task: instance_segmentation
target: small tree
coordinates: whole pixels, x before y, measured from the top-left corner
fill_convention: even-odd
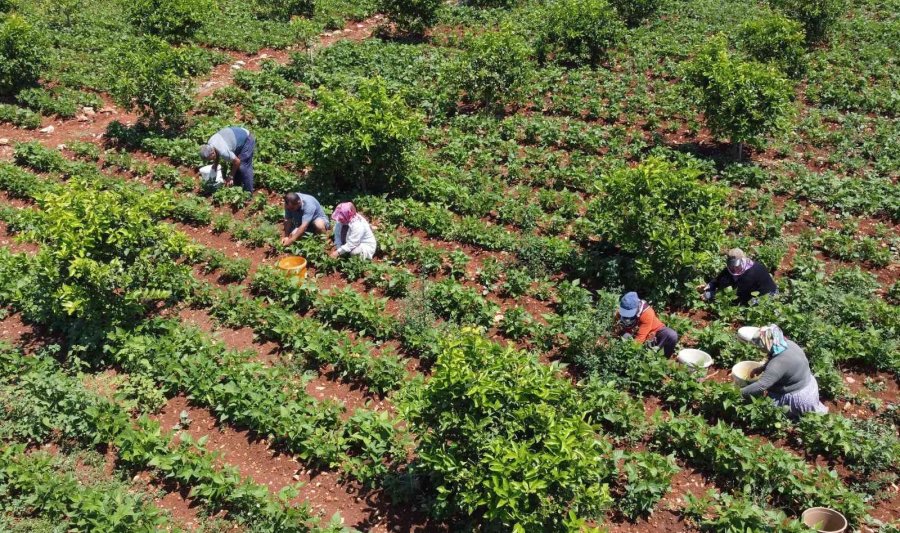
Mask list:
[[[214,0],[130,0],[128,10],[129,19],[134,26],[142,31],[158,36],[172,42],[180,42],[191,39],[195,33],[204,23],[208,18],[210,11],[215,8]]]
[[[770,13],[765,16],[748,20],[741,25],[738,31],[738,41],[742,49],[750,56],[758,61],[775,64],[791,77],[798,77],[802,75],[806,68],[805,34],[801,24],[777,13]]]
[[[385,82],[378,77],[360,82],[355,94],[339,89],[320,89],[316,94],[317,107],[309,112],[305,121],[306,138],[304,151],[315,173],[333,180],[338,186],[382,190],[403,186],[423,127],[423,118],[408,108],[401,96],[389,94]]]
[[[484,33],[468,39],[465,52],[449,66],[447,74],[449,80],[448,84],[456,90],[456,94],[462,93],[463,102],[479,104],[493,111],[501,112],[507,104],[519,105],[534,75],[534,64],[531,59],[532,51],[525,39],[512,31],[505,29],[498,31]]]
[[[424,35],[425,31],[437,21],[437,13],[443,0],[380,0],[380,11],[386,15],[395,25],[397,31],[401,33],[418,36]]]
[[[634,168],[625,168],[612,172],[599,183],[600,194],[589,207],[587,217],[599,237],[612,246],[617,246],[626,259],[627,271],[623,273],[630,287],[641,287],[641,295],[661,300],[685,290],[685,284],[703,274],[722,248],[731,213],[725,206],[728,188],[700,181],[703,171],[696,165],[680,167],[671,162],[657,158],[650,158]]]
[[[825,41],[833,29],[837,21],[843,16],[847,9],[846,0],[772,0],[772,5],[793,19],[800,21],[805,30],[807,43],[811,45]]]
[[[15,13],[3,17],[0,23],[0,95],[10,95],[16,93],[21,88],[33,85],[37,82],[42,70],[46,65],[47,50],[48,46],[40,32],[35,29],[23,18]]]
[[[741,158],[742,142],[761,147],[765,135],[787,129],[792,111],[793,85],[779,70],[772,66],[754,61],[744,61],[729,54],[723,37],[719,36],[701,50],[685,70],[687,80],[698,90],[700,107],[704,112],[707,124],[714,135],[728,138],[738,146],[738,158]]]
[[[621,18],[631,27],[637,26],[656,12],[659,8],[660,0],[611,0],[612,5],[616,8]]]
[[[62,333],[72,342],[93,345],[102,341],[112,327],[126,327],[143,318],[158,302],[184,297],[190,285],[190,267],[178,261],[190,247],[187,238],[156,221],[168,207],[166,197],[158,194],[140,194],[123,191],[102,190],[88,180],[75,179],[62,190],[46,194],[39,198],[40,208],[30,233],[42,246],[21,288],[24,295],[22,302],[30,302],[24,312],[29,318]]]
[[[535,11],[535,27],[537,34],[537,44],[536,49],[539,59],[543,62],[550,54],[559,62],[596,65],[607,57],[608,51],[620,42],[624,34],[625,28],[613,7],[605,0],[556,0]]]
[[[541,364],[534,356],[495,344],[470,327],[444,340],[431,377],[420,389],[409,390],[400,407],[418,439],[416,470],[427,478],[431,512],[439,518],[478,523],[478,530],[552,533],[579,530],[584,518],[599,518],[611,503],[608,484],[614,471],[609,442],[597,435],[583,418],[576,391],[554,366]]]
[[[295,16],[312,17],[314,10],[314,0],[279,0],[277,1],[270,1],[256,2],[256,12],[260,17],[278,20],[287,21]]]
[[[190,62],[186,60],[181,50],[172,48],[163,41],[148,39],[144,47],[120,49],[113,59],[115,76],[110,82],[112,95],[118,104],[129,109],[138,110],[151,127],[156,128],[168,127],[177,129],[184,125],[186,113],[192,106],[193,83],[190,76]]]

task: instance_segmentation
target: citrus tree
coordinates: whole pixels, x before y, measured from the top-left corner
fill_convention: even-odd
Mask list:
[[[599,194],[589,206],[587,217],[597,235],[619,251],[626,259],[624,277],[630,286],[641,288],[641,295],[660,300],[685,292],[685,284],[705,272],[725,243],[725,232],[732,213],[724,206],[728,193],[728,188],[702,181],[703,171],[696,165],[679,166],[669,161],[655,157],[646,160],[636,167],[619,169],[603,177],[597,185]]]
[[[729,53],[724,38],[719,36],[702,48],[696,56],[685,68],[686,80],[694,87],[708,126],[714,135],[727,138],[738,146],[739,159],[743,143],[761,146],[766,135],[788,129],[792,112],[793,85],[776,67],[755,61],[746,61]]]
[[[766,63],[774,64],[791,77],[798,77],[802,75],[806,67],[805,33],[801,24],[778,13],[770,13],[766,15],[744,21],[738,30],[737,39],[741,49],[754,59]]]
[[[599,437],[580,415],[576,391],[568,381],[561,378],[555,365],[543,365],[534,356],[490,342],[475,328],[464,328],[460,335],[444,340],[431,377],[423,387],[407,393],[401,408],[419,440],[415,470],[425,477],[434,516],[476,523],[485,531],[547,532],[580,530],[584,518],[597,518],[611,505],[608,482],[614,474],[610,443]]]
[[[75,179],[64,189],[42,195],[38,200],[41,207],[30,236],[41,244],[32,271],[24,274],[26,279],[19,285],[25,296],[21,301],[29,303],[23,313],[36,322],[46,324],[62,333],[72,342],[92,344],[102,339],[111,327],[126,325],[141,318],[159,302],[185,295],[191,276],[190,266],[176,263],[190,248],[187,237],[154,220],[170,202],[164,194],[141,194],[101,189],[86,180]]]
[[[0,18],[0,95],[8,95],[15,94],[19,89],[35,84],[46,64],[47,50],[48,46],[46,41],[38,31],[22,17],[16,14],[9,14]]]
[[[200,29],[208,17],[211,10],[215,9],[215,4],[213,0],[129,0],[127,10],[131,23],[141,31],[155,35],[172,42],[180,42],[191,39],[195,32]]]
[[[539,59],[544,60],[551,56],[557,61],[567,63],[596,65],[606,58],[609,50],[620,42],[624,36],[625,28],[613,7],[605,0],[556,0],[535,11],[536,49]]]
[[[437,12],[442,4],[442,0],[380,0],[380,6],[379,11],[385,14],[395,26],[396,30],[401,33],[420,36],[437,20]]]
[[[340,187],[352,187],[364,189],[386,190],[393,186],[402,186],[407,177],[423,126],[423,118],[408,108],[401,96],[389,94],[386,82],[379,78],[362,80],[354,94],[342,89],[321,88],[316,94],[317,107],[305,116],[304,124],[306,132],[304,151],[315,173],[332,181]]]
[[[502,112],[506,105],[519,106],[535,73],[534,63],[531,59],[533,51],[525,39],[512,29],[505,28],[498,31],[490,31],[467,38],[464,52],[448,68],[444,75],[449,85],[464,102],[479,105],[491,111]]]

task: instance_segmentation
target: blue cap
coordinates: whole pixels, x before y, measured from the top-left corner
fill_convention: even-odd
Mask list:
[[[624,318],[631,318],[636,315],[640,304],[640,300],[636,292],[627,292],[622,298],[620,302],[619,315]]]

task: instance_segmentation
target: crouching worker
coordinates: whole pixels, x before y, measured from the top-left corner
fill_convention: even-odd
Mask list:
[[[753,261],[740,248],[733,248],[726,253],[726,268],[721,271],[717,277],[706,284],[698,287],[704,301],[713,301],[716,291],[733,286],[736,292],[736,303],[743,305],[754,303],[756,298],[777,293],[777,286],[771,275],[763,264]]]
[[[795,343],[786,339],[778,326],[773,324],[762,328],[751,340],[753,344],[767,353],[768,359],[764,366],[752,371],[750,377],[760,376],[758,380],[742,388],[741,393],[745,396],[759,395],[766,391],[775,404],[786,409],[791,418],[796,418],[800,415],[808,412],[827,413],[829,409],[820,402],[818,384],[811,372],[808,360],[803,350]]]
[[[377,243],[370,224],[362,215],[358,213],[353,203],[346,202],[338,205],[334,211],[332,218],[335,222],[334,231],[335,250],[331,254],[332,258],[348,254],[368,260],[372,259],[376,251]]]
[[[285,204],[284,221],[284,236],[281,241],[282,246],[288,246],[297,240],[309,230],[323,234],[329,229],[329,221],[321,205],[315,197],[305,194],[294,192],[285,194],[284,199]]]
[[[216,175],[219,166],[224,160],[231,164],[230,178],[235,186],[239,185],[247,192],[252,194],[254,190],[254,180],[253,157],[255,152],[256,142],[255,138],[249,131],[244,128],[234,126],[221,129],[210,138],[200,149],[201,158],[205,161],[212,162],[212,176]]]
[[[679,338],[677,333],[672,328],[666,327],[664,323],[659,319],[651,306],[639,298],[636,292],[628,292],[621,299],[619,308],[615,314],[615,333],[623,338],[632,338],[637,342],[652,348],[660,348],[665,356],[670,357],[674,352]]]

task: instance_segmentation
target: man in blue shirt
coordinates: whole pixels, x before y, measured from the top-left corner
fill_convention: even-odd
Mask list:
[[[255,150],[256,141],[253,135],[243,127],[231,126],[220,130],[209,139],[207,143],[200,147],[200,154],[203,160],[212,162],[212,176],[216,175],[219,165],[223,159],[231,164],[231,180],[235,186],[240,185],[246,192],[253,193],[254,183],[253,157]]]
[[[307,194],[292,192],[284,196],[285,207],[284,220],[284,236],[281,241],[282,245],[289,246],[305,233],[309,228],[318,233],[326,233],[330,227],[329,220],[317,199]]]

